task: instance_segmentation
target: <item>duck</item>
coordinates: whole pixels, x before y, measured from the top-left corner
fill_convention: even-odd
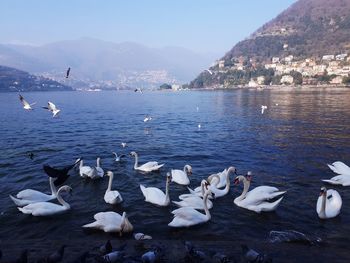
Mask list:
[[[107,233],[116,232],[120,234],[120,236],[124,233],[132,232],[133,231],[133,227],[131,223],[129,221],[127,217],[126,212],[123,212],[122,215],[119,214],[115,212],[110,211],[108,212],[100,212],[94,215],[94,217],[95,221],[91,223],[81,226],[84,228],[89,228],[98,229],[103,231]]]
[[[320,193],[320,195],[317,201],[316,210],[318,215],[320,219],[328,219],[333,218],[339,215],[342,205],[342,199],[338,192],[335,190],[331,189],[327,190],[326,187],[322,187]]]
[[[36,190],[28,189],[23,190],[17,193],[16,197],[9,195],[11,199],[17,206],[22,207],[33,203],[42,202],[46,202],[55,199],[57,196],[57,190],[54,184],[54,178],[50,177],[49,176],[49,181],[51,192],[51,194],[46,194]]]
[[[57,199],[60,204],[60,205],[48,202],[40,202],[29,204],[23,207],[18,207],[18,210],[25,214],[30,214],[34,216],[50,216],[63,213],[67,211],[71,208],[69,204],[63,200],[61,196],[60,197],[61,192],[65,191],[69,193],[71,193],[72,189],[70,186],[66,185],[61,187],[60,187],[57,192]]]
[[[183,227],[188,227],[200,224],[207,222],[211,219],[211,216],[208,207],[207,203],[209,195],[213,195],[210,189],[207,189],[204,195],[204,197],[202,201],[205,213],[205,214],[202,213],[191,207],[182,207],[171,212],[174,216],[172,220],[168,225],[168,226],[176,228]]]
[[[124,201],[119,191],[115,190],[112,191],[111,188],[114,175],[112,171],[108,171],[106,175],[109,177],[109,181],[107,189],[104,196],[104,199],[106,203],[114,205],[114,204],[118,204]]]
[[[167,206],[170,204],[169,189],[169,185],[172,179],[171,175],[168,171],[166,178],[166,188],[165,193],[161,190],[159,188],[153,187],[146,187],[140,184],[140,188],[145,198],[145,201],[154,204],[158,206]]]
[[[282,195],[287,191],[279,191],[276,187],[266,186],[259,186],[248,192],[252,178],[252,173],[248,172],[246,176],[237,176],[234,181],[234,184],[237,185],[242,181],[244,185],[244,189],[241,195],[234,199],[234,203],[238,206],[249,210],[257,213],[264,212],[268,212],[276,210],[283,198],[283,196],[277,200],[273,202],[267,202],[270,200]]]
[[[321,180],[324,182],[335,185],[350,186],[350,167],[349,167],[345,164],[343,162],[337,161],[338,162],[334,162],[332,165],[328,164],[328,167],[334,172],[338,174],[339,175],[332,177],[331,179],[327,179]]]
[[[158,162],[153,161],[145,163],[145,164],[138,166],[138,154],[134,151],[129,154],[134,157],[135,157],[135,160],[134,169],[137,170],[144,172],[150,172],[159,170],[165,164],[158,164]]]
[[[173,203],[180,207],[190,207],[195,209],[204,210],[206,206],[209,210],[210,209],[213,207],[213,204],[207,197],[205,206],[203,202],[204,198],[205,197],[202,198],[201,196],[194,194],[189,194],[189,195],[185,197],[181,196],[184,198],[180,201],[173,201]],[[202,180],[201,185],[205,191],[210,185],[206,180]]]
[[[173,169],[171,170],[172,182],[174,182],[180,185],[188,185],[190,184],[190,180],[189,180],[188,176],[192,174],[192,168],[190,165],[186,164],[183,170],[175,169]]]

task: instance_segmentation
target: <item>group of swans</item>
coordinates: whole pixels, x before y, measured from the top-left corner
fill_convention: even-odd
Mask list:
[[[83,160],[80,161],[79,172],[80,176],[84,178],[96,179],[101,178],[104,176],[104,170],[101,168],[100,163],[100,157],[98,157],[96,161],[96,167],[84,166],[83,161]]]

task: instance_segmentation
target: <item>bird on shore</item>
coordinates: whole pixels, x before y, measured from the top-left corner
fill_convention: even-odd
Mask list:
[[[272,259],[270,258],[265,254],[260,253],[250,248],[246,245],[241,245],[243,257],[245,261],[245,262],[254,263],[252,262],[261,263],[267,263],[271,262],[272,263]]]
[[[158,246],[154,248],[154,249],[143,254],[141,258],[143,263],[152,263],[159,262],[161,257],[162,249]]]
[[[66,72],[66,78],[68,78],[70,73],[71,68],[69,67]]]
[[[55,104],[49,101],[48,102],[48,106],[46,107],[41,107],[48,110],[52,112],[54,118],[55,117],[56,117],[61,110],[57,108]]]
[[[36,102],[29,104],[24,98],[21,94],[19,94],[19,98],[22,104],[24,109],[27,110],[33,110],[33,108],[31,106],[36,104]]]

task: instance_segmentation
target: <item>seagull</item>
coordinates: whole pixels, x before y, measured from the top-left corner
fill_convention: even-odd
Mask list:
[[[66,78],[68,78],[70,73],[71,68],[69,67],[66,73]]]
[[[23,104],[23,108],[26,110],[33,110],[33,108],[31,106],[36,104],[36,102],[35,102],[31,104],[28,103],[21,94],[19,94],[19,98],[22,104]]]
[[[267,106],[263,105],[261,107],[261,114],[264,114],[264,112],[267,108]]]
[[[123,148],[127,147],[127,143],[123,142],[122,141],[121,145]]]
[[[113,152],[111,153],[115,155],[115,161],[117,162],[121,161],[121,158],[126,157],[126,156],[127,155],[123,154],[119,156],[118,155],[117,153]]]
[[[55,117],[60,111],[56,106],[56,105],[49,101],[48,102],[48,106],[46,107],[41,107],[48,110],[52,112],[53,113],[53,117]]]
[[[152,117],[150,116],[146,116],[144,119],[144,121],[145,123],[152,120]]]

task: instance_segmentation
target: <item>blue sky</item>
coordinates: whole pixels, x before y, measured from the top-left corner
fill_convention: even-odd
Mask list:
[[[0,43],[34,44],[39,45],[62,40],[75,39],[83,37],[91,37],[114,42],[133,41],[152,47],[179,46],[202,52],[227,52],[234,44],[248,36],[259,27],[273,18],[297,0],[0,0]]]

